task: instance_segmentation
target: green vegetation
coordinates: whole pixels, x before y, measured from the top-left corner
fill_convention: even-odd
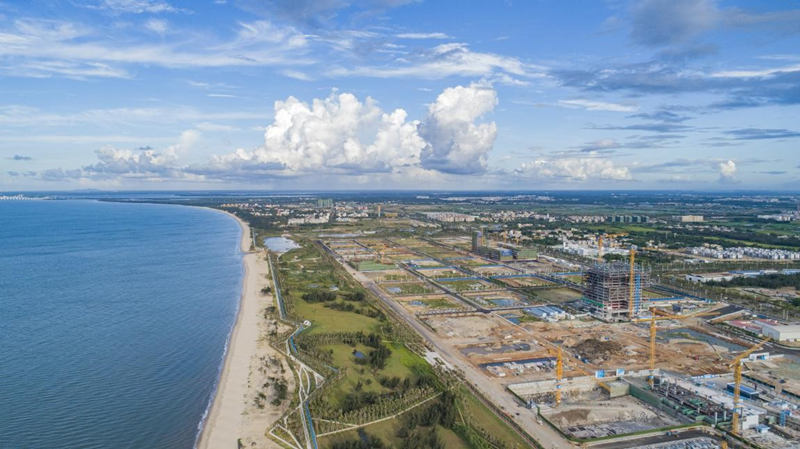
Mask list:
[[[336,442],[329,447],[332,449],[382,449],[386,447],[380,439],[368,434],[364,434],[365,437],[354,440],[347,440]]]
[[[736,277],[728,281],[710,281],[705,284],[710,286],[727,287],[755,287],[775,289],[786,287],[793,287],[800,290],[800,273],[796,274],[769,274],[751,277]]]
[[[435,290],[427,284],[419,282],[408,282],[410,283],[386,284],[382,286],[384,290],[393,295],[416,295],[430,293]]]
[[[459,391],[460,405],[464,423],[475,423],[475,427],[470,429],[465,429],[468,433],[470,441],[483,439],[485,441],[488,439],[494,443],[494,447],[512,448],[527,448],[531,445],[514,431],[504,422],[488,408],[475,396],[464,387],[460,387]],[[473,445],[476,447],[492,447],[490,446]]]
[[[419,301],[424,303],[427,307],[435,309],[448,308],[452,308],[456,305],[451,301],[447,299],[443,298],[434,298],[430,299],[423,299]]]
[[[540,289],[536,290],[537,295],[536,300],[545,303],[561,303],[574,300],[582,297],[582,293],[578,291],[569,288],[562,287],[558,288]]]
[[[753,287],[771,289],[776,289],[788,287],[794,288],[796,292],[800,290],[800,273],[796,274],[770,274],[751,277],[737,277],[727,281],[710,281],[705,284],[709,287],[719,287],[723,288],[740,287]],[[800,308],[800,295],[789,300],[788,305],[795,308]]]
[[[388,274],[383,277],[384,282],[385,281],[402,281],[406,280],[411,279],[411,276],[404,273],[402,274]]]
[[[354,267],[360,271],[379,271],[395,269],[397,268],[395,265],[383,264],[373,261],[362,261],[357,263]]]
[[[331,449],[363,448],[463,448],[526,447],[516,443],[514,433],[448,374],[437,372],[410,348],[417,341],[401,324],[391,321],[374,300],[322,251],[306,241],[302,241],[302,246],[281,256],[278,274],[288,314],[296,321],[311,320],[312,326],[294,337],[299,357],[326,375],[327,379],[323,386],[313,393],[309,404],[318,435],[342,429],[341,423],[365,424],[387,417],[397,417],[368,426],[361,435],[351,430],[320,439],[321,446]],[[293,431],[298,432],[302,416],[294,410],[288,417],[288,427]],[[452,305],[446,298],[431,299],[434,305]]]
[[[472,448],[489,449],[498,448],[519,449],[531,447],[528,443],[513,431],[464,387],[457,387],[451,391],[445,391],[434,400],[410,411],[391,421],[386,421],[368,426],[365,432],[351,431],[327,438],[328,448],[361,447],[357,445],[359,441],[364,441],[366,436],[380,441],[369,440],[379,448],[414,449],[463,449]]]
[[[457,280],[455,281],[442,281],[441,283],[446,286],[458,292],[471,291],[477,291],[490,289],[493,287],[478,280]]]

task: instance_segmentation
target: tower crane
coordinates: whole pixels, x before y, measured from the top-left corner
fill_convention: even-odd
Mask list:
[[[742,360],[754,352],[763,347],[770,340],[769,336],[761,341],[740,354],[733,360],[729,366],[734,368],[734,381],[733,408],[731,432],[735,435],[739,435],[739,412],[740,390],[742,375]]]
[[[597,239],[598,255],[598,259],[596,260],[600,263],[602,263],[604,259],[603,258],[603,236],[599,235]]]
[[[609,239],[628,235],[628,233],[614,233],[610,234],[606,233],[604,234],[598,235],[597,240],[598,253],[598,257],[597,261],[602,263],[604,261],[603,256],[604,236]]]
[[[550,346],[548,352],[556,356],[556,383],[555,402],[557,407],[561,403],[562,397],[561,384],[563,377],[563,371],[564,367],[563,358],[563,350],[561,346],[550,342],[546,340],[543,341]],[[604,382],[598,379],[596,381],[599,386],[610,392],[610,387]],[[585,375],[591,375],[593,374],[578,366],[574,366],[575,369]]]
[[[648,382],[651,388],[653,387],[656,355],[656,336],[657,332],[656,323],[658,321],[671,320],[682,320],[716,314],[716,312],[712,311],[703,312],[686,315],[677,315],[669,314],[662,312],[658,317],[656,308],[651,307],[650,310],[651,314],[650,318],[633,320],[636,322],[650,322],[649,331],[650,336],[649,347],[649,363],[650,375],[648,379]]]
[[[561,347],[562,346],[558,346],[557,354],[556,369],[556,379],[557,383],[555,397],[556,402],[556,406],[560,404],[562,392],[561,391],[561,383],[563,375],[563,351]]]

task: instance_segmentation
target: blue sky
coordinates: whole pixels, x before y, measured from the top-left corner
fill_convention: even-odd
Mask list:
[[[0,1],[0,189],[180,189],[184,188],[347,189],[800,189],[800,1],[748,2],[703,0],[587,1],[242,0],[192,1],[162,0]]]

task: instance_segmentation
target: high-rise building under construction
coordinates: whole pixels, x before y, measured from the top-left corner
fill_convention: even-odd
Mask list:
[[[472,251],[476,252],[484,245],[483,240],[483,235],[481,231],[474,231],[472,237]]]
[[[633,319],[637,316],[642,304],[642,290],[650,285],[650,279],[649,272],[637,265],[632,270],[630,265],[624,262],[613,262],[611,263],[598,263],[586,270],[583,275],[584,287],[584,300],[589,306],[593,315],[605,321],[621,321]],[[633,303],[631,307],[631,298]]]

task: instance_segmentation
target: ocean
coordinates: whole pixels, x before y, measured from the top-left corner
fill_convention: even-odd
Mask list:
[[[216,383],[240,298],[243,272],[239,225],[229,216],[210,210],[179,206],[105,202],[77,200],[73,201],[0,201],[0,448],[192,448]]]

